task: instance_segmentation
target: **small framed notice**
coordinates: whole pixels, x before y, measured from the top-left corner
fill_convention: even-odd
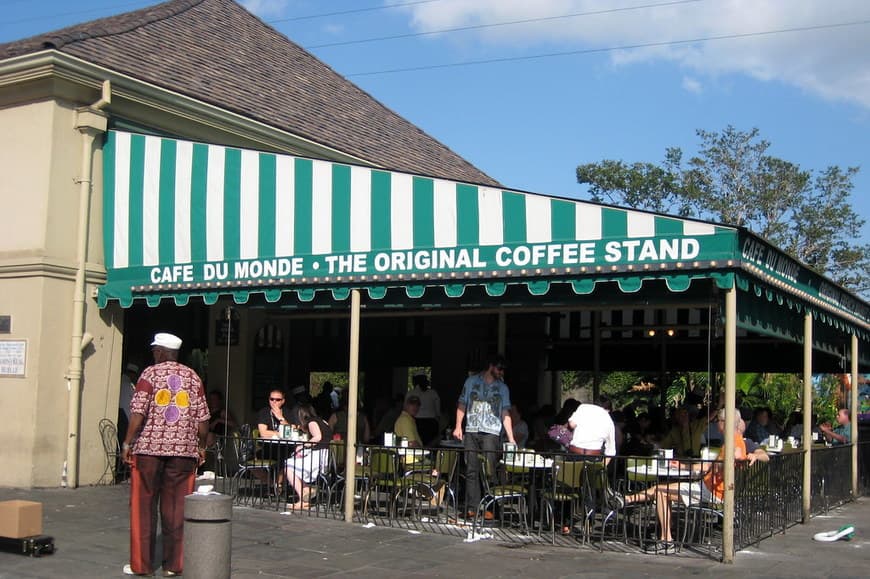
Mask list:
[[[26,340],[0,340],[0,377],[24,377],[26,365]]]

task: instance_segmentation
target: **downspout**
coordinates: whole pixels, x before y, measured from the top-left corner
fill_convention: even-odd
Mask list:
[[[90,200],[92,188],[92,180],[94,145],[97,136],[105,132],[107,127],[107,115],[100,110],[111,102],[111,83],[107,80],[102,83],[100,99],[89,106],[76,109],[75,128],[82,135],[82,157],[80,177],[76,181],[80,187],[77,241],[77,265],[74,288],[71,339],[70,362],[66,376],[69,393],[68,404],[68,435],[66,455],[62,471],[62,486],[78,487],[78,478],[79,428],[81,409],[81,386],[83,371],[82,353],[93,338],[84,332],[85,320],[85,299],[87,252],[89,242]]]

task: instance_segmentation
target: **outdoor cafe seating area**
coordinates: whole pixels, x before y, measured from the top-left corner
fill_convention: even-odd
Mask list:
[[[721,558],[723,504],[696,500],[673,503],[669,520],[674,543],[664,550],[656,539],[660,531],[654,501],[625,504],[624,497],[649,487],[690,481],[700,476],[690,465],[714,466],[715,448],[700,458],[680,461],[680,467],[665,458],[616,456],[607,464],[595,458],[520,449],[480,457],[481,502],[471,505],[465,491],[467,452],[459,441],[446,441],[436,448],[411,448],[398,446],[358,445],[355,454],[356,467],[353,481],[346,480],[346,449],[343,441],[333,441],[301,498],[292,488],[282,464],[306,442],[288,439],[265,441],[249,434],[219,437],[204,466],[216,473],[215,490],[232,495],[238,507],[274,510],[294,516],[344,519],[345,493],[353,492],[353,521],[454,535],[465,540],[491,539],[518,544],[534,542],[601,550]],[[737,463],[735,478],[734,548],[744,548],[801,522],[804,451],[798,448],[771,448],[768,462]],[[851,499],[851,446],[819,446],[812,453],[812,512],[814,516]],[[860,488],[869,489],[868,467],[870,443],[859,444]]]

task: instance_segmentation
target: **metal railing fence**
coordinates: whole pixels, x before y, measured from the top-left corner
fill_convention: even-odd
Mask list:
[[[343,519],[344,493],[354,492],[354,520],[472,539],[489,538],[512,543],[544,543],[612,551],[703,556],[718,559],[722,557],[722,504],[702,490],[704,474],[722,468],[720,463],[695,459],[682,461],[682,468],[672,468],[657,458],[617,456],[605,466],[602,457],[550,452],[468,451],[458,444],[426,449],[362,445],[357,448],[355,481],[344,480],[345,445],[333,440],[328,449],[316,450],[309,443],[285,440],[265,440],[237,434],[220,438],[204,466],[217,472],[216,490],[232,495],[239,506],[269,509],[301,516]],[[802,521],[803,451],[772,454],[769,461],[737,464],[735,486],[735,550],[754,544]],[[814,448],[812,466],[812,510],[815,515],[851,499],[851,447]],[[859,486],[867,490],[870,443],[859,444]],[[667,500],[671,507],[662,521],[656,513],[655,500]],[[665,526],[671,530],[671,544],[660,542]]]

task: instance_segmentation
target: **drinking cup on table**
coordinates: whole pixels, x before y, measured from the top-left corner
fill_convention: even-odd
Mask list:
[[[384,445],[387,446],[394,446],[395,444],[395,437],[394,433],[390,432],[385,432],[384,435]]]

